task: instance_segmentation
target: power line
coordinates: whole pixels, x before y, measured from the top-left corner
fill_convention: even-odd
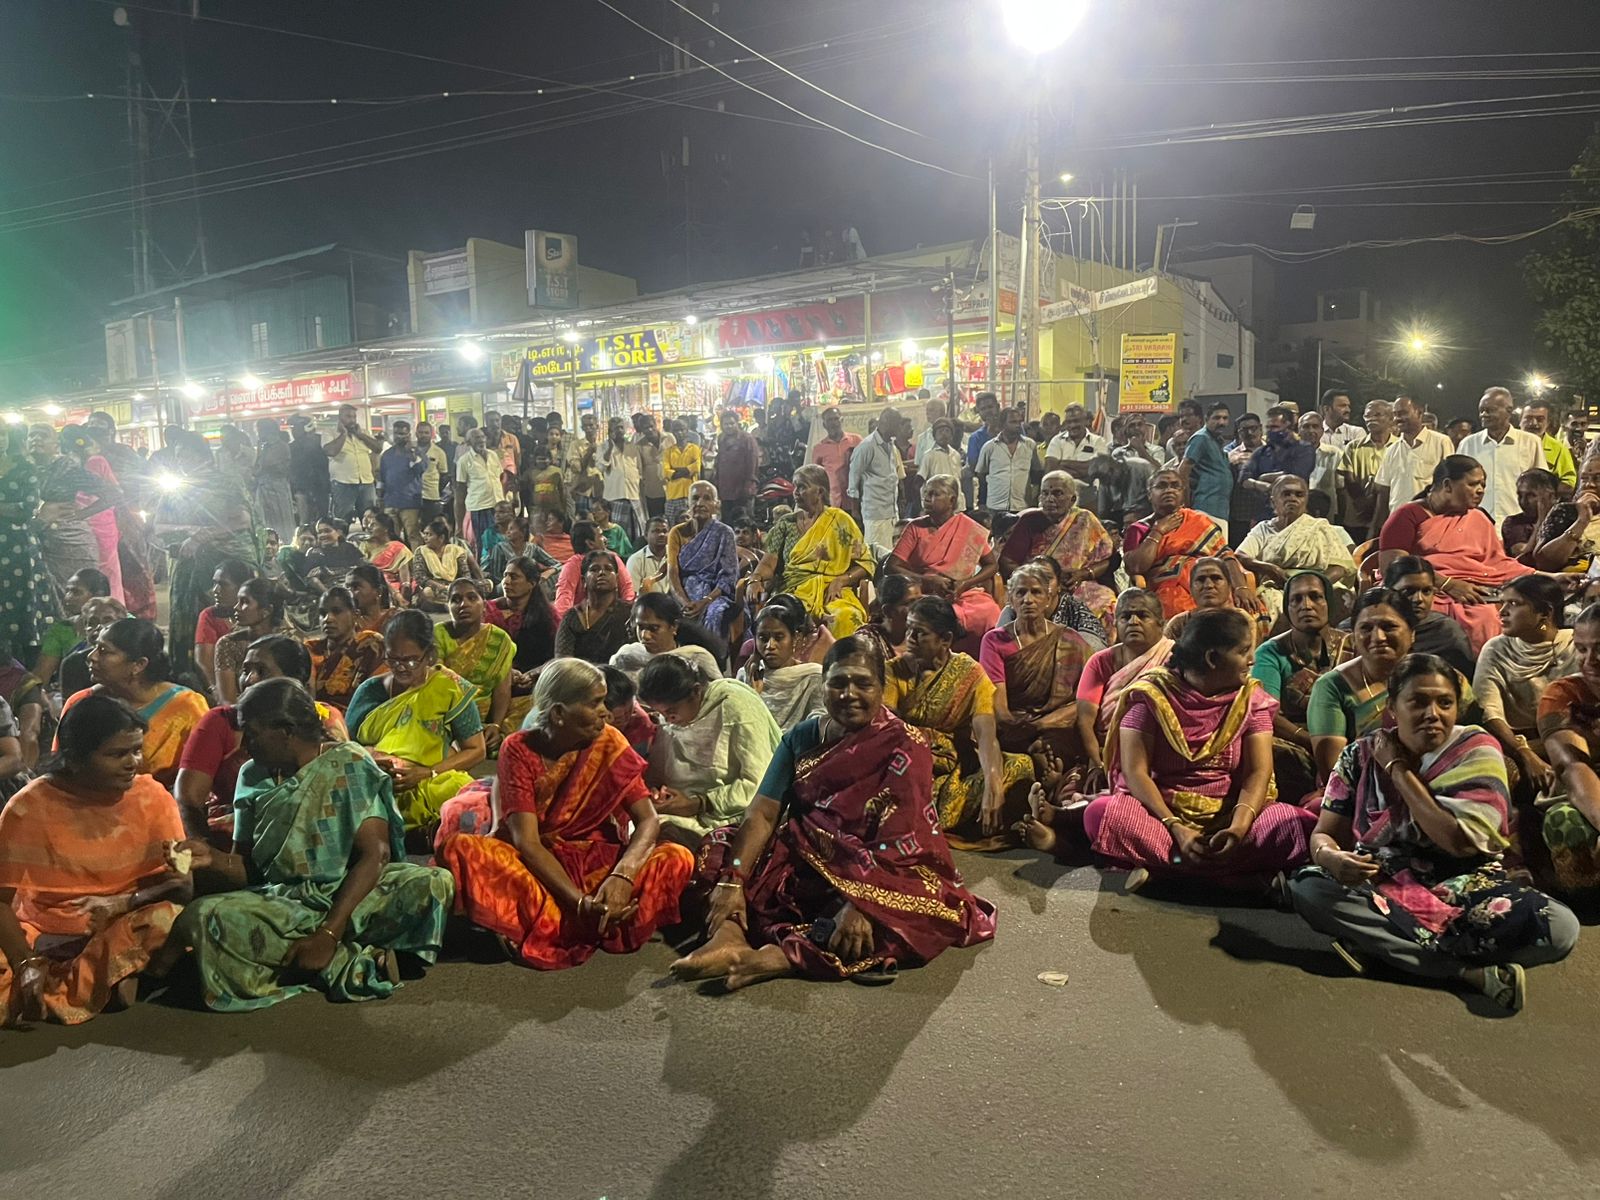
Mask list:
[[[842,98],[799,75],[757,51],[752,47],[727,33],[677,0],[667,0],[673,6],[739,47],[755,55],[793,79],[846,107],[905,133],[920,137],[925,137],[917,131],[898,124]]]
[[[802,117],[860,144],[910,163],[921,166],[958,178],[979,182],[978,177],[953,170],[938,164],[919,159],[876,143],[822,120],[739,79],[683,47],[678,47],[671,41],[621,10],[607,0],[594,1],[662,43],[679,49],[685,54],[710,67],[725,78]]]

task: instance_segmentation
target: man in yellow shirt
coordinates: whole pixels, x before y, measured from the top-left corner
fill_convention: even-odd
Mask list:
[[[703,463],[701,447],[693,442],[686,442],[676,421],[668,421],[665,431],[673,435],[673,444],[661,450],[661,466],[665,487],[665,516],[670,530],[684,519],[688,506],[689,489],[700,477]]]
[[[1542,441],[1547,467],[1558,479],[1561,496],[1570,496],[1576,487],[1577,479],[1576,467],[1571,451],[1564,440],[1554,435],[1550,429],[1551,415],[1549,403],[1535,398],[1523,406],[1520,423],[1522,430],[1538,435]]]

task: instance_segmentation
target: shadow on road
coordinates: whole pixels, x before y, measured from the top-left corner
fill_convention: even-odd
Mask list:
[[[1095,944],[1107,952],[1131,956],[1161,1009],[1183,1023],[1234,1031],[1247,1045],[1253,1058],[1321,1137],[1358,1158],[1379,1163],[1403,1162],[1415,1149],[1417,1122],[1410,1097],[1394,1077],[1396,1072],[1431,1101],[1458,1110],[1486,1103],[1543,1131],[1577,1163],[1600,1158],[1589,1107],[1571,1100],[1592,1090],[1593,1066],[1589,1055],[1572,1053],[1576,1031],[1592,1027],[1592,1000],[1582,986],[1586,973],[1550,966],[1531,971],[1531,1007],[1513,1019],[1484,1019],[1456,993],[1395,978],[1354,977],[1325,942],[1293,915],[1264,909],[1183,906],[1216,915],[1219,931],[1211,938],[1176,938],[1169,906],[1148,898],[1119,895],[1120,880],[1107,880],[1091,914],[1089,932]],[[1309,1012],[1336,1014],[1334,1019],[1308,1024]]]

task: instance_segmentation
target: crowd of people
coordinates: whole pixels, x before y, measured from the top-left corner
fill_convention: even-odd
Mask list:
[[[347,405],[326,438],[305,418],[223,429],[217,444],[179,428],[148,458],[122,443],[105,413],[64,429],[9,429],[0,464],[0,1018],[80,1022],[157,987],[184,987],[215,1011],[254,1009],[311,989],[343,1001],[384,997],[463,937],[492,937],[515,962],[552,971],[666,936],[683,951],[672,972],[737,988],[782,975],[874,983],[995,934],[996,908],[965,888],[951,849],[1081,854],[1175,896],[1219,889],[1299,914],[1352,969],[1457,981],[1511,1012],[1524,1004],[1527,968],[1566,956],[1579,932],[1571,907],[1600,901],[1600,607],[1593,589],[1600,465],[1583,420],[1490,387],[1479,404],[1482,430],[1448,437],[1412,397],[1370,401],[1356,426],[1347,394],[1329,392],[1314,412],[1276,404],[1261,417],[1186,400],[1157,423],[1123,412],[1101,432],[1079,405],[1032,420],[983,392],[965,413],[925,396],[925,428],[891,405],[853,434],[836,407],[812,420],[797,396],[775,401],[751,432],[732,408],[706,438],[692,417],[584,418],[570,433],[557,415],[371,428]]]

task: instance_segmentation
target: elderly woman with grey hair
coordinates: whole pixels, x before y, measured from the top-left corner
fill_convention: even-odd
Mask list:
[[[1007,581],[1018,566],[1038,557],[1052,558],[1061,568],[1061,585],[1065,594],[1074,596],[1092,611],[1103,626],[1109,626],[1116,595],[1106,583],[1116,545],[1095,514],[1078,505],[1079,483],[1065,471],[1049,471],[1040,479],[1039,506],[1021,512],[1000,549],[1000,572]]]
[[[442,830],[482,828],[488,836],[453,831],[441,837],[437,859],[456,879],[459,909],[475,924],[498,936],[510,957],[536,969],[555,970],[582,964],[596,951],[628,954],[646,943],[659,926],[678,923],[678,899],[694,868],[693,854],[680,845],[656,842],[660,823],[644,780],[645,763],[608,721],[605,679],[600,669],[583,660],[560,657],[541,670],[523,730],[507,738],[501,747],[497,780],[472,784],[451,803]]]

